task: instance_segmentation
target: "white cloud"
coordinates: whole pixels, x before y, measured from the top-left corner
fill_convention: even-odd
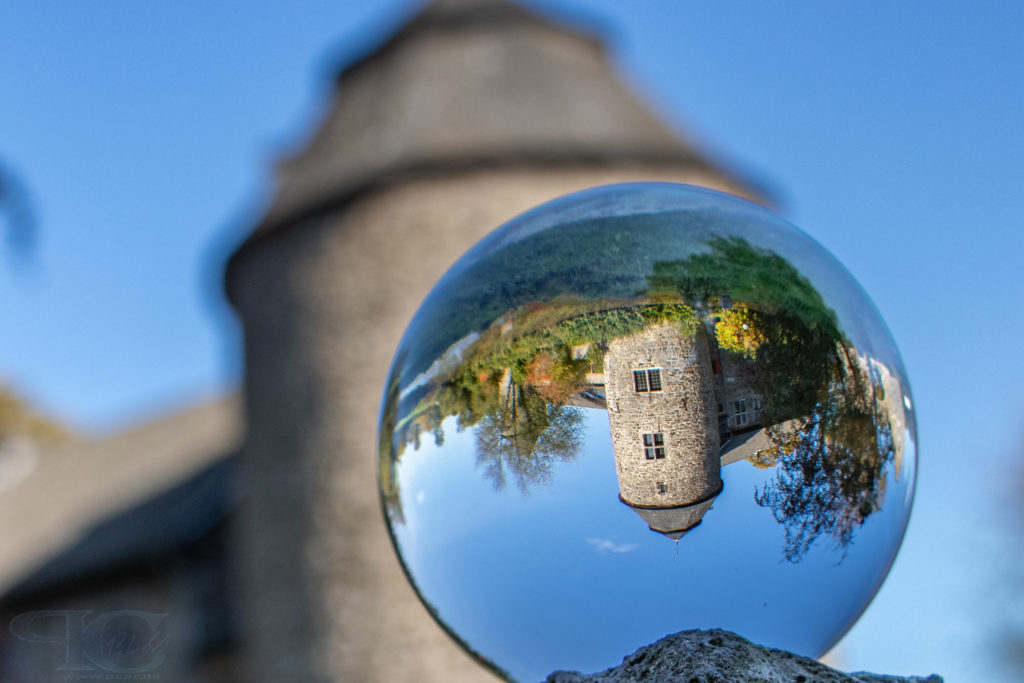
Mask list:
[[[638,548],[638,544],[633,543],[617,544],[609,539],[595,538],[589,538],[585,541],[601,553],[623,553],[630,552]]]
[[[422,490],[416,494],[416,496],[415,500],[417,504],[421,504],[424,502],[425,498],[425,492]]]

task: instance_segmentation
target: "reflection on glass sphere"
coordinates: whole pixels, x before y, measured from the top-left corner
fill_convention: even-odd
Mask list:
[[[628,184],[588,190],[542,205],[496,230],[455,264],[421,305],[401,342],[385,392],[380,435],[380,482],[389,529],[407,574],[432,615],[473,655],[510,680],[541,680],[554,670],[598,671],[618,663],[624,656],[671,633],[694,628],[725,628],[767,646],[818,657],[835,643],[865,608],[886,574],[900,543],[914,493],[916,432],[908,383],[899,355],[877,311],[845,269],[809,237],[761,207],[708,190],[669,184]]]

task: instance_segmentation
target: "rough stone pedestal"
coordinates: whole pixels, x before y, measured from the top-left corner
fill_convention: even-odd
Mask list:
[[[926,677],[898,677],[861,673],[844,674],[807,657],[756,645],[732,632],[717,630],[701,631],[693,630],[667,636],[653,644],[642,648],[624,659],[622,664],[602,672],[589,675],[572,672],[554,672],[547,679],[547,683],[632,683],[638,681],[656,683],[944,683],[937,674]]]

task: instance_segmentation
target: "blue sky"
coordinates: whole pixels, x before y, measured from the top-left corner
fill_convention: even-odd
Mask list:
[[[1024,367],[1012,346],[1024,333],[1017,296],[1024,243],[1024,85],[1023,4],[1012,2],[789,2],[561,0],[534,4],[565,15],[586,11],[610,29],[610,53],[621,71],[666,120],[712,155],[756,176],[773,189],[786,216],[835,254],[870,293],[900,346],[917,402],[921,451],[919,494],[904,550],[879,597],[845,642],[845,667],[895,673],[942,672],[951,682],[999,678],[976,671],[1005,595],[996,580],[1014,527],[1004,511],[1008,472],[1019,470]],[[15,0],[0,4],[0,156],[29,187],[40,219],[40,242],[33,259],[0,267],[0,377],[42,407],[89,431],[106,431],[237,385],[240,368],[237,331],[220,296],[220,264],[264,205],[271,161],[300,143],[321,112],[335,63],[363,49],[416,4],[408,2],[194,3],[46,3]]]
[[[831,538],[821,538],[796,564],[782,560],[785,532],[770,510],[756,504],[753,493],[775,479],[775,470],[761,470],[742,459],[721,469],[724,487],[699,524],[678,542],[649,530],[646,522],[621,502],[607,411],[583,408],[582,443],[574,458],[553,464],[550,480],[534,484],[522,495],[512,474],[505,488],[497,492],[484,467],[477,464],[476,427],[458,432],[455,417],[445,420],[442,448],[426,435],[418,449],[407,447],[397,467],[403,521],[391,523],[405,561],[425,600],[432,604],[442,619],[475,649],[522,681],[542,680],[552,669],[594,671],[618,664],[625,654],[683,628],[726,628],[769,646],[785,648],[815,656],[859,613],[898,537],[893,531],[905,513],[899,497],[907,488],[889,469],[886,504],[856,530],[852,547],[836,549]]]

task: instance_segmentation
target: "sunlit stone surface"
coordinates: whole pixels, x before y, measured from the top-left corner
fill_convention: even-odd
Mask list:
[[[896,348],[873,306],[849,273],[808,236],[760,207],[726,195],[681,185],[631,184],[589,190],[548,203],[499,228],[453,265],[419,309],[400,344],[385,393],[380,432],[380,483],[389,528],[407,574],[430,612],[478,660],[510,680],[541,680],[554,670],[598,671],[615,665],[631,652],[684,629],[725,628],[765,645],[817,657],[834,644],[866,606],[889,569],[902,537],[914,491],[916,434],[909,386]]]

